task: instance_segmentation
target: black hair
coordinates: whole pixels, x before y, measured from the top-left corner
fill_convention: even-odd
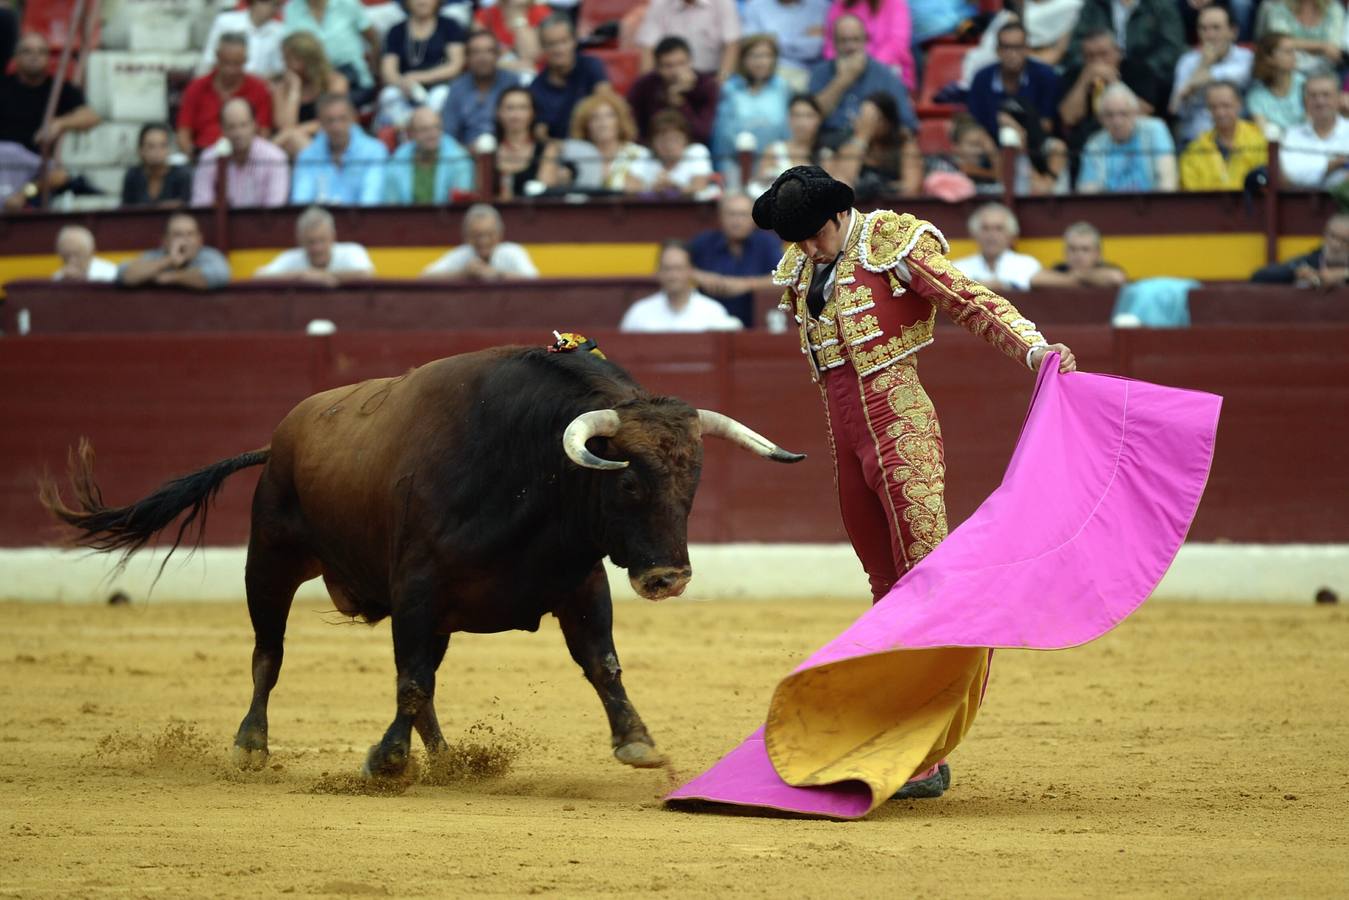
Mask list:
[[[668,36],[661,39],[655,46],[653,52],[653,57],[658,60],[663,57],[673,52],[681,50],[692,57],[690,46],[687,41],[680,37],[676,36]]]
[[[139,148],[143,143],[148,134],[157,131],[162,131],[172,142],[173,136],[173,131],[167,123],[157,122],[152,122],[143,125],[138,134],[137,147]]]

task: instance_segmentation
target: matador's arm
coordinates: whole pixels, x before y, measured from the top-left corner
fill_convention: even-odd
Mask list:
[[[938,237],[929,232],[921,235],[904,259],[910,274],[909,289],[945,312],[951,319],[971,333],[983,339],[1009,356],[1031,368],[1031,355],[1035,349],[1049,346],[1034,323],[1024,317],[1010,301],[983,285],[967,277],[951,264]]]

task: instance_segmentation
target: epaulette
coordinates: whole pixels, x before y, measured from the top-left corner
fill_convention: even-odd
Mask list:
[[[949,252],[949,245],[939,229],[931,223],[907,213],[900,214],[889,210],[877,210],[865,215],[861,237],[859,259],[862,266],[869,271],[879,273],[892,269],[910,253],[924,234],[931,234],[936,237],[944,254]]]

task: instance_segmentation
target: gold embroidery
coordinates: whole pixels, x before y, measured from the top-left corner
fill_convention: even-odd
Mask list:
[[[1024,360],[1029,349],[1046,342],[1034,323],[1026,319],[1010,301],[961,273],[944,255],[937,238],[924,234],[908,257],[914,264],[911,269],[914,278],[921,277],[938,290],[940,306],[955,322],[1015,359]]]
[[[910,566],[928,554],[947,534],[948,527],[944,502],[944,465],[939,424],[931,401],[920,382],[915,364],[891,366],[872,382],[872,391],[885,395],[887,404],[898,419],[885,429],[899,461],[887,474],[886,478],[896,485],[905,501],[900,514],[906,527],[900,539],[908,542],[904,552]]]

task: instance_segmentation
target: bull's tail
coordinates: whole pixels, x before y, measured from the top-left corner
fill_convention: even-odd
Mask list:
[[[102,552],[121,551],[121,564],[185,511],[190,510],[180,524],[169,554],[176,550],[191,527],[196,524],[195,546],[200,544],[204,536],[208,507],[228,477],[239,470],[266,462],[270,454],[270,447],[251,451],[220,461],[166,483],[145,498],[124,507],[111,508],[104,505],[101,491],[93,476],[94,451],[87,439],[82,438],[77,449],[69,454],[70,479],[78,508],[67,507],[54,480],[44,476],[39,485],[39,498],[46,509],[63,522],[77,530],[73,544]]]

